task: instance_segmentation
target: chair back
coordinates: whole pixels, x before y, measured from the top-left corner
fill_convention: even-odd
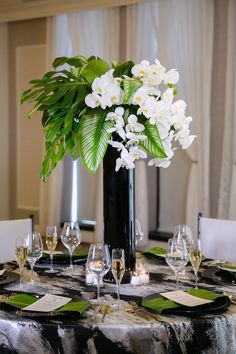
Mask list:
[[[26,218],[28,219],[8,220],[0,221],[0,263],[11,261],[15,259],[15,249],[16,239],[19,237],[23,237],[25,232],[31,232],[32,230],[32,219],[30,218]]]
[[[199,235],[201,242],[202,251],[203,255],[207,258],[223,260],[231,262],[236,262],[236,221],[232,220],[217,219],[213,218],[208,218],[200,216],[198,226],[199,224]]]

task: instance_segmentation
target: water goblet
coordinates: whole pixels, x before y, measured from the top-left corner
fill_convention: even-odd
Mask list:
[[[196,239],[191,245],[190,247],[189,256],[192,267],[194,272],[195,278],[195,289],[198,289],[198,271],[201,263],[202,257],[201,244],[199,239]]]
[[[188,251],[189,251],[190,247],[190,246],[193,242],[192,232],[190,227],[188,225],[182,224],[180,224],[175,227],[175,228],[173,237],[178,239],[178,240],[182,239],[185,240]]]
[[[42,256],[43,252],[43,245],[41,235],[39,232],[35,232],[33,233],[26,233],[25,235],[25,239],[27,250],[26,258],[29,264],[30,264],[31,272],[31,283],[34,283],[33,272],[34,266],[37,260]]]
[[[135,221],[135,245],[137,246],[142,239],[143,239],[144,233],[142,228],[141,221],[140,219],[136,218]]]
[[[176,238],[172,238],[168,240],[167,253],[166,251],[165,259],[167,263],[173,270],[175,274],[176,278],[176,286],[178,290],[179,282],[179,274],[184,268],[188,261],[188,253],[186,244],[185,240],[179,240]]]
[[[69,250],[70,258],[70,265],[68,268],[72,270],[73,270],[73,267],[72,256],[75,249],[81,242],[81,236],[80,232],[79,223],[77,222],[65,222],[62,230],[61,237],[62,242],[67,249]]]
[[[90,270],[96,280],[97,284],[97,300],[99,303],[100,299],[100,283],[103,277],[109,270],[111,266],[111,261],[108,247],[106,244],[102,243],[93,243],[95,244],[91,244],[89,250],[87,260],[87,266],[89,270]]]
[[[46,231],[46,244],[48,249],[50,253],[50,269],[49,269],[44,272],[50,273],[54,273],[56,272],[53,268],[53,254],[57,245],[57,227],[55,226],[47,226]]]
[[[16,239],[15,256],[16,260],[19,267],[20,275],[20,290],[22,287],[22,277],[24,266],[26,262],[27,251],[26,242],[24,238],[18,238]]]
[[[120,298],[120,284],[122,279],[124,275],[125,269],[125,258],[124,249],[118,248],[116,248],[112,250],[112,264],[111,268],[114,279],[115,278],[117,289],[117,298],[118,304],[119,306]]]

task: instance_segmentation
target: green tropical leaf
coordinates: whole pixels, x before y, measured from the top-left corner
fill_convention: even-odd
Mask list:
[[[124,75],[131,76],[131,70],[134,65],[134,62],[130,60],[123,63],[117,62],[112,62],[112,67],[115,69],[113,75],[115,77],[120,77]]]
[[[74,57],[59,57],[54,60],[52,65],[53,65],[54,69],[55,68],[59,66],[61,66],[65,64],[68,64],[75,67],[80,67],[86,64],[87,63],[87,59],[85,57],[81,56],[76,56]]]
[[[80,74],[88,83],[92,83],[96,77],[99,77],[104,74],[109,70],[109,65],[107,62],[100,59],[92,59],[84,66],[80,73]]]
[[[123,103],[126,104],[130,104],[132,99],[132,97],[135,92],[138,88],[142,86],[142,82],[140,80],[136,79],[124,79],[123,82],[124,94]]]
[[[151,125],[149,121],[148,120],[144,123],[145,129],[142,133],[143,134],[147,136],[148,137],[144,141],[140,141],[139,144],[146,152],[153,156],[161,158],[166,158],[167,156],[166,154],[157,128],[156,125]]]
[[[94,173],[97,169],[103,158],[107,148],[108,142],[112,135],[106,131],[113,126],[113,121],[105,121],[105,118],[108,113],[103,111],[99,112],[94,113],[86,114],[81,117],[79,135],[79,143],[82,160],[85,167],[89,172]]]

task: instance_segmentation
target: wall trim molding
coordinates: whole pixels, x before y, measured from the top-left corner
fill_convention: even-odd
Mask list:
[[[106,8],[128,5],[147,2],[147,0],[66,0],[16,0],[0,0],[0,22],[7,22],[14,21],[31,19],[36,18],[47,17],[63,13],[77,12],[95,9]]]

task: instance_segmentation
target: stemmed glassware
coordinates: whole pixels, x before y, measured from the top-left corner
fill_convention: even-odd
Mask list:
[[[188,261],[188,253],[187,246],[185,240],[181,239],[179,240],[176,238],[172,238],[168,240],[167,252],[166,253],[165,259],[168,265],[172,268],[175,273],[176,279],[176,286],[178,290],[179,280],[179,274],[184,268]]]
[[[80,232],[79,223],[77,222],[65,222],[62,230],[61,237],[62,242],[69,251],[70,257],[70,264],[69,269],[73,270],[73,267],[72,256],[75,249],[81,242],[81,236]]]
[[[135,241],[136,247],[143,238],[144,234],[141,223],[140,219],[136,218],[135,221]]]
[[[117,288],[117,299],[119,305],[120,297],[120,284],[124,274],[125,270],[125,258],[124,249],[118,248],[112,250],[112,268],[111,266],[112,273],[115,279]]]
[[[188,225],[182,224],[180,224],[176,226],[174,231],[174,235],[173,237],[178,239],[178,240],[182,239],[185,240],[188,251],[189,251],[190,247],[190,246],[193,242],[192,232],[190,227]]]
[[[24,266],[26,262],[27,251],[26,242],[24,238],[18,238],[16,239],[15,256],[16,260],[19,267],[20,275],[20,289],[22,286],[22,275],[24,267]]]
[[[51,273],[55,273],[55,271],[53,268],[53,254],[57,245],[57,227],[55,226],[47,226],[46,231],[46,244],[48,249],[50,253],[50,269],[49,269],[44,272]]]
[[[87,266],[97,281],[97,301],[101,300],[100,299],[100,284],[101,280],[103,277],[109,270],[111,266],[111,260],[108,247],[106,244],[102,243],[93,243],[95,244],[91,244],[89,250],[87,260]]]
[[[202,258],[202,254],[201,247],[200,239],[196,239],[191,245],[190,247],[189,256],[191,264],[192,265],[195,277],[195,289],[198,289],[198,272],[201,262]]]
[[[25,234],[25,239],[27,250],[26,258],[31,268],[31,280],[32,284],[34,282],[33,273],[33,269],[36,262],[42,255],[43,253],[43,245],[42,241],[41,234],[37,232],[33,232],[35,233],[29,233]]]

